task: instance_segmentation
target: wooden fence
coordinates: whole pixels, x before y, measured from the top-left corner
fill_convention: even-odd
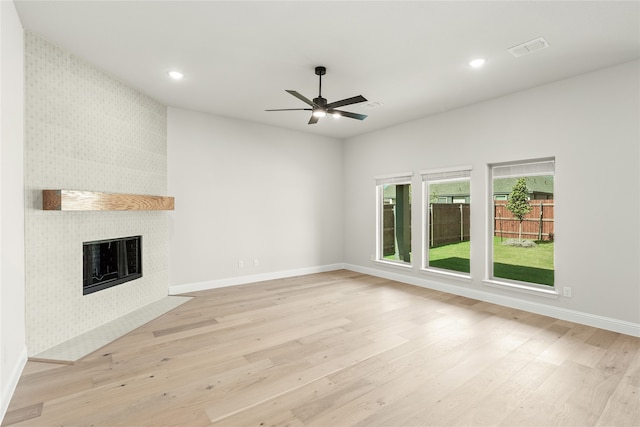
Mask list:
[[[385,204],[383,207],[383,256],[395,255],[395,218],[394,209],[395,205],[389,204]]]
[[[549,199],[547,200],[530,200],[531,211],[525,216],[522,225],[522,238],[530,240],[539,240],[554,241],[554,200]],[[495,201],[494,206],[494,235],[505,238],[518,238],[519,222],[506,207],[507,201]]]
[[[429,205],[429,216],[428,220],[429,228],[429,241],[430,247],[433,247],[455,242],[466,241],[470,239],[470,204],[440,204],[434,203]]]
[[[428,213],[429,239],[430,247],[470,240],[470,204],[430,204]],[[530,205],[532,209],[525,217],[522,224],[522,238],[530,240],[539,240],[554,241],[554,200],[531,200]],[[506,207],[507,201],[494,201],[494,236],[506,238],[518,238],[519,222]],[[394,205],[384,205],[383,216],[383,252],[385,256],[394,254],[396,250]]]

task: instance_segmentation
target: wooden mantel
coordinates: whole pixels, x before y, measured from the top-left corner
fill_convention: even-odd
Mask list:
[[[111,211],[134,210],[174,210],[174,197],[126,194],[70,190],[42,190],[43,202],[43,210],[80,211]]]

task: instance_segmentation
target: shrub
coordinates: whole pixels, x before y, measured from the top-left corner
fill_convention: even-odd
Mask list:
[[[508,239],[504,241],[503,240],[502,245],[507,246],[526,247],[524,248],[535,247],[538,245],[532,240]]]

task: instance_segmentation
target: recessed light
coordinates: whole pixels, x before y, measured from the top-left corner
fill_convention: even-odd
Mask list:
[[[179,80],[183,78],[184,76],[184,74],[178,71],[174,71],[176,70],[172,71],[169,71],[168,74],[171,78],[175,80]]]
[[[478,58],[470,61],[469,64],[472,68],[476,69],[480,68],[485,64],[486,60],[483,58]]]

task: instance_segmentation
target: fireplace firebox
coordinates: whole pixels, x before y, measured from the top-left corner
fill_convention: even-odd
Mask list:
[[[83,242],[83,295],[85,295],[105,289],[142,277],[142,254],[141,235],[121,238],[87,242]]]

